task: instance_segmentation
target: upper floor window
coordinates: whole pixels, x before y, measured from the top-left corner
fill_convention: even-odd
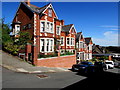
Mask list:
[[[53,22],[45,21],[41,21],[40,26],[40,32],[43,32],[54,33],[54,23]]]
[[[20,25],[15,25],[15,33],[16,35],[19,34],[20,30]]]
[[[52,17],[52,9],[50,7],[48,10],[48,16],[51,17]]]
[[[83,42],[80,42],[80,48],[83,48]]]
[[[74,46],[75,44],[75,39],[70,37],[67,37],[67,45],[70,46]]]
[[[49,31],[49,26],[50,28],[49,23],[49,22],[47,22],[47,31]]]
[[[53,32],[53,24],[51,22],[50,27],[50,32],[54,33]]]
[[[64,37],[61,37],[61,45],[64,45]]]
[[[70,45],[70,38],[67,38],[67,45]]]
[[[45,22],[41,22],[41,26],[40,24],[41,28],[41,32],[44,32],[45,30]]]
[[[74,38],[71,38],[71,45],[74,45]]]
[[[56,29],[56,34],[59,35],[60,35],[60,27],[58,25]]]

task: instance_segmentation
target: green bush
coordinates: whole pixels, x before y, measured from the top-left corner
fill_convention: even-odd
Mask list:
[[[40,54],[39,53],[38,58],[43,58],[54,57],[58,56],[57,53],[55,53],[48,55],[44,55]]]
[[[60,55],[61,56],[69,55],[73,55],[74,53],[67,51],[66,52]]]

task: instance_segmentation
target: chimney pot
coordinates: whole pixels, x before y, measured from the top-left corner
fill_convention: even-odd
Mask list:
[[[30,0],[25,0],[25,3],[28,5],[30,5]]]

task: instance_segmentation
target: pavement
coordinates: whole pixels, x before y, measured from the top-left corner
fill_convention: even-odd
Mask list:
[[[42,67],[34,66],[25,61],[21,59],[16,56],[12,56],[12,55],[5,52],[1,50],[0,51],[0,66],[4,67],[10,70],[12,70],[16,72],[29,73],[41,73],[56,72],[66,72],[70,70],[68,68],[54,67]]]

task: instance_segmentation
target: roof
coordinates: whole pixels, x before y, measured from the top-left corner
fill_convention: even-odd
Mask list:
[[[86,37],[88,38],[83,38],[85,39],[85,43],[88,45],[90,43],[91,39],[91,37]]]
[[[76,40],[78,41],[80,36],[82,35],[82,32],[78,32],[76,36]]]
[[[68,24],[70,25],[66,25],[62,26],[62,31],[65,32],[69,32],[71,28],[73,25],[74,24]]]
[[[30,6],[29,6],[24,2],[20,2],[22,3],[33,12],[40,13],[42,13],[47,7],[48,5],[49,7],[50,3],[42,7],[38,7],[34,5],[30,4]]]

